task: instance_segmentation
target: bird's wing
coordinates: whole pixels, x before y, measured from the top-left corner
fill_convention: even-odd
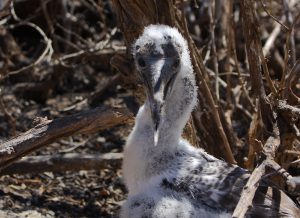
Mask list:
[[[177,192],[189,197],[194,204],[203,204],[216,210],[233,212],[239,200],[243,188],[250,176],[247,171],[237,166],[231,165],[219,160],[214,160],[203,163],[191,169],[187,166],[186,173],[181,176],[176,176],[172,178],[166,178],[162,180],[161,187]],[[262,181],[257,191],[253,200],[252,209],[247,212],[247,217],[260,217],[260,215],[274,217],[299,217],[300,213],[299,209],[291,199],[284,193],[267,181]]]
[[[239,198],[241,191],[249,176],[242,168],[236,167],[232,167],[232,165],[229,165],[222,161],[213,161],[211,162],[206,162],[194,168],[188,167],[184,174],[180,176],[176,176],[173,178],[166,178],[162,180],[161,186],[167,189],[172,189],[175,191],[189,196],[192,201],[196,202],[200,202],[206,205],[211,208],[218,210],[224,210],[226,207],[229,211],[234,209],[237,202]]]

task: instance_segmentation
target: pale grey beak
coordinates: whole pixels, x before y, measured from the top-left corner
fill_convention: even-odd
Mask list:
[[[158,142],[160,134],[159,129],[160,131],[160,126],[165,105],[165,101],[167,96],[170,92],[172,88],[174,81],[176,77],[175,73],[174,76],[173,76],[167,80],[165,80],[161,78],[159,78],[153,89],[151,87],[151,91],[147,91],[150,104],[151,114],[153,122],[154,130],[154,145],[156,146]]]
[[[161,120],[162,110],[163,110],[164,102],[165,101],[160,98],[164,96],[160,96],[159,93],[157,93],[155,94],[150,99],[149,97],[150,102],[150,106],[153,123],[154,129],[154,145],[156,146],[158,142],[159,136],[159,128]]]

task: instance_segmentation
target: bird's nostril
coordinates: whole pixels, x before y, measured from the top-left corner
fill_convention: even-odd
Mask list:
[[[143,58],[139,58],[138,61],[138,65],[141,67],[145,67],[146,65],[146,63],[144,59]]]

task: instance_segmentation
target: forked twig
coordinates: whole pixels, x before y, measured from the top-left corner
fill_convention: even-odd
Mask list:
[[[288,27],[284,24],[277,18],[272,15],[268,10],[266,6],[263,1],[264,0],[260,0],[261,3],[263,8],[267,14],[279,24],[287,31],[290,31],[289,27]]]

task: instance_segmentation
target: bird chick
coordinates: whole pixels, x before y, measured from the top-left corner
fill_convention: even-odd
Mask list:
[[[128,198],[122,208],[121,217],[151,217],[162,218],[181,217],[185,218],[216,217],[230,217],[240,197],[241,192],[249,177],[249,172],[235,165],[231,165],[208,154],[204,150],[196,148],[181,137],[183,129],[188,120],[197,101],[197,88],[188,48],[186,41],[176,28],[163,25],[151,25],[146,27],[142,35],[137,39],[132,48],[134,59],[139,76],[142,80],[146,95],[146,100],[139,110],[136,118],[135,125],[127,140],[124,150],[123,173],[125,182],[129,192]],[[272,186],[266,179],[261,182],[253,201],[253,207],[247,211],[246,217],[299,217],[300,211],[293,201],[283,192]]]

